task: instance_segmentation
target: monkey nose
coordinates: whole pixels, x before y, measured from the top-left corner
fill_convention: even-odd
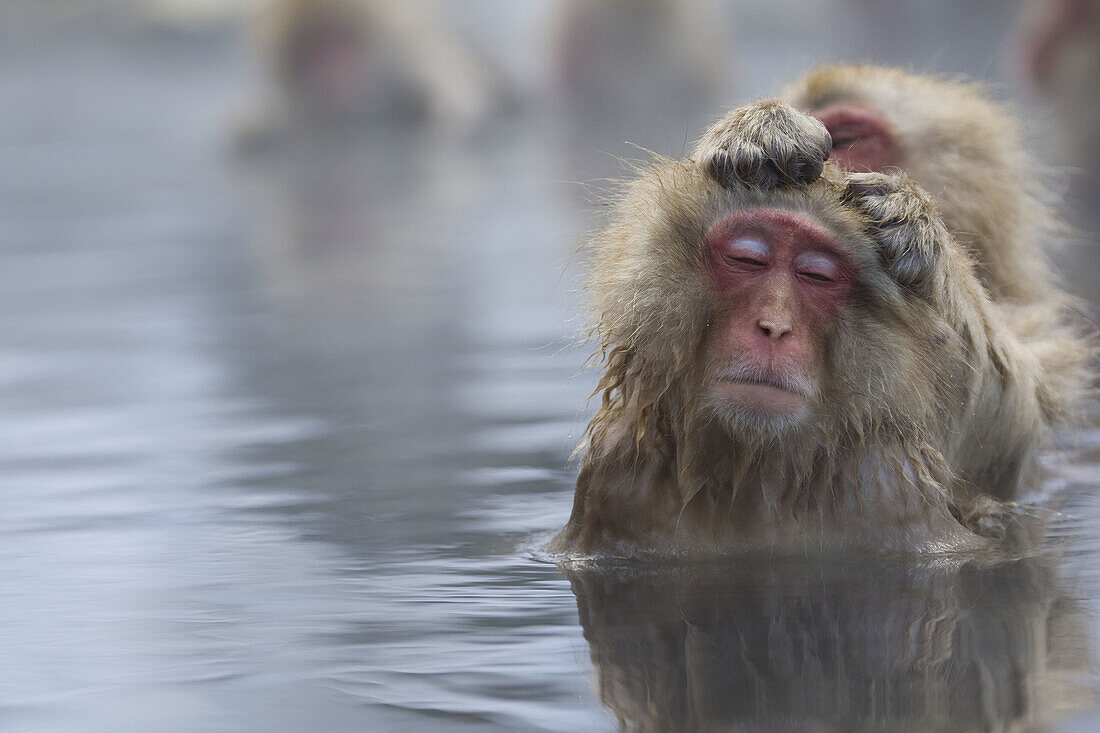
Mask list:
[[[793,330],[790,324],[780,320],[764,318],[757,321],[758,328],[762,331],[766,338],[777,341],[791,334]]]

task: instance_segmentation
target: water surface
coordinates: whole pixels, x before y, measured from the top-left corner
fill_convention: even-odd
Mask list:
[[[537,548],[569,515],[574,471],[568,459],[585,425],[595,374],[586,369],[574,250],[597,216],[582,181],[617,167],[605,141],[513,118],[459,144],[413,130],[388,130],[335,149],[315,140],[257,161],[233,156],[230,132],[254,81],[229,28],[176,34],[106,17],[70,19],[3,36],[0,81],[17,102],[0,109],[0,493],[5,521],[0,526],[0,650],[0,727],[9,730],[614,731],[622,722],[644,730],[1027,730],[1055,725],[1087,731],[1097,708],[1095,613],[1100,603],[1097,474],[1100,433],[1085,428],[1056,456],[1038,498],[1059,508],[1046,553],[1014,562],[988,565],[949,562],[789,562],[761,559],[734,565],[556,567]],[[677,155],[692,134],[687,111],[640,143]],[[14,4],[19,21],[35,17],[32,5]]]

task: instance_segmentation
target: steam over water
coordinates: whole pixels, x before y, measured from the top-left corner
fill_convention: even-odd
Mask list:
[[[678,155],[718,106],[657,121],[610,121],[603,132],[512,116],[458,142],[398,125],[341,145],[307,140],[267,157],[242,159],[231,151],[233,119],[248,106],[254,74],[227,26],[184,31],[142,26],[127,15],[72,12],[43,23],[38,5],[15,0],[0,17],[0,256],[0,729],[15,731],[612,731],[622,724],[643,730],[1092,730],[1100,721],[1096,663],[1100,599],[1100,431],[1086,426],[1049,460],[1051,476],[1034,498],[1059,509],[1042,554],[1008,563],[747,560],[732,565],[557,566],[537,548],[568,517],[575,474],[568,457],[581,437],[596,376],[586,362],[575,249],[599,215],[579,181],[616,173],[625,138]],[[772,33],[743,41],[740,98],[767,90],[818,59],[767,60]],[[963,35],[992,22],[976,17],[944,32]],[[1091,272],[1087,251],[1072,269]]]

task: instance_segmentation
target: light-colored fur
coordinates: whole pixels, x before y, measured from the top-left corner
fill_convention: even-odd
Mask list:
[[[784,552],[859,549],[911,552],[955,551],[989,546],[990,540],[975,533],[970,508],[987,493],[1006,500],[1034,478],[1035,457],[1052,424],[1071,408],[1064,395],[1080,391],[1091,346],[1066,326],[1066,299],[1056,287],[1041,251],[1049,215],[1031,185],[1011,120],[972,90],[895,71],[833,68],[799,83],[809,96],[829,79],[866,80],[867,102],[886,100],[904,135],[911,175],[934,195],[925,194],[903,175],[887,177],[920,216],[912,223],[934,248],[922,265],[920,290],[885,267],[880,222],[844,197],[853,177],[827,163],[823,177],[812,184],[765,191],[746,186],[724,187],[707,175],[704,144],[691,160],[659,160],[641,170],[614,202],[608,225],[592,240],[588,287],[604,371],[599,387],[603,403],[591,424],[572,516],[550,548],[570,556],[653,554],[708,555],[765,547]],[[703,234],[723,213],[749,208],[780,208],[815,218],[849,246],[859,261],[860,283],[845,311],[819,338],[822,380],[805,421],[754,425],[704,399],[709,367],[704,356],[717,303],[705,280]],[[941,101],[952,114],[921,111]],[[951,236],[977,232],[962,246]],[[1005,140],[980,144],[986,135],[1005,135]]]
[[[901,166],[910,177],[934,196],[941,216],[952,236],[972,254],[980,278],[1002,310],[1003,319],[1040,363],[1039,393],[1049,422],[1062,422],[1072,418],[1091,376],[1088,369],[1094,343],[1081,337],[1083,320],[1077,314],[1080,305],[1065,292],[1048,262],[1051,251],[1066,237],[1057,213],[1049,174],[1042,173],[1022,142],[1021,124],[1006,108],[989,98],[983,85],[911,73],[901,69],[864,65],[838,65],[818,68],[782,90],[781,97],[804,111],[840,102],[860,104],[880,110],[896,129]]]

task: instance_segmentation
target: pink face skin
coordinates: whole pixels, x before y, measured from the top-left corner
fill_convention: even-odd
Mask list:
[[[710,392],[717,401],[746,416],[767,421],[797,419],[803,415],[817,388],[821,335],[826,324],[837,317],[846,306],[857,271],[849,249],[822,225],[803,215],[779,209],[755,209],[729,213],[711,226],[706,236],[708,278],[720,305],[711,324],[716,330],[708,348],[717,375]]]
[[[877,110],[852,104],[836,104],[816,110],[810,113],[825,125],[833,140],[832,160],[845,169],[860,172],[882,171],[885,167],[901,167],[901,159],[892,128],[885,116]]]
[[[1041,20],[1025,40],[1022,54],[1026,71],[1032,83],[1039,89],[1048,89],[1054,81],[1053,77],[1060,58],[1067,50],[1071,50],[1075,42],[1086,43],[1095,38],[1100,17],[1096,7],[1085,0],[1055,0],[1047,3]]]
[[[305,54],[302,62],[305,83],[320,99],[324,104],[336,110],[352,107],[360,101],[369,87],[366,40],[350,30],[335,26],[326,30],[319,30],[305,46]]]

